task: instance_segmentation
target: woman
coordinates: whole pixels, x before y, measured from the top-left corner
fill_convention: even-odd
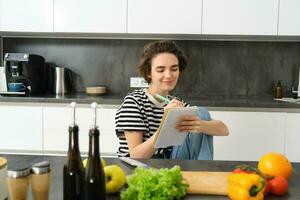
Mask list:
[[[145,46],[143,55],[139,67],[139,72],[149,84],[149,88],[136,90],[130,93],[125,97],[123,102],[116,114],[116,133],[119,139],[120,147],[119,146],[118,156],[129,156],[135,158],[160,158],[183,159],[205,159],[209,160],[213,158],[213,136],[223,136],[228,135],[228,128],[223,122],[216,120],[211,120],[208,111],[203,108],[198,108],[198,116],[182,116],[176,124],[176,128],[181,131],[189,133],[182,145],[170,147],[163,149],[155,149],[154,145],[158,134],[157,129],[158,128],[165,109],[168,108],[189,106],[186,102],[177,97],[170,95],[170,93],[175,87],[180,75],[187,65],[186,59],[181,51],[173,41],[157,41],[149,44]],[[168,104],[156,98],[156,94],[166,97],[171,100]]]

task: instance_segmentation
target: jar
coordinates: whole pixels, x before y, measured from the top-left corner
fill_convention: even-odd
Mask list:
[[[11,200],[26,200],[27,198],[28,189],[29,181],[29,177],[30,171],[28,167],[24,168],[18,169],[8,170],[7,171],[7,182],[9,198]]]
[[[7,171],[7,160],[5,158],[1,157],[0,158],[0,200],[6,199],[7,197],[7,185],[5,180]]]
[[[31,176],[30,176],[32,191],[34,200],[48,200],[49,196],[49,189],[51,176],[50,169],[50,163],[47,161],[43,161],[32,165],[31,170]]]

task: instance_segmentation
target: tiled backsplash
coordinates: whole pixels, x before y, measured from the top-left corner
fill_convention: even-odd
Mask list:
[[[176,89],[175,93],[190,96],[230,96],[256,96],[260,97],[273,95],[273,84],[279,80],[283,80],[284,93],[289,95],[289,88],[292,84],[297,85],[298,77],[298,69],[300,65],[300,42],[273,42],[229,41],[182,41],[175,41],[184,51],[189,61],[189,67],[184,71]],[[105,85],[110,93],[124,94],[134,89],[130,87],[130,77],[134,77],[139,76],[137,70],[137,65],[142,54],[143,46],[150,40],[92,39],[18,38],[3,38],[3,52],[23,52],[37,54],[44,56],[47,62],[54,63],[59,66],[70,68],[76,75],[74,80],[74,87],[77,92],[84,91],[86,86],[99,85]]]

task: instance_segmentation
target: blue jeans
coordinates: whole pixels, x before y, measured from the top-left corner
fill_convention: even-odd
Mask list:
[[[177,159],[188,160],[212,160],[213,158],[213,136],[205,134],[206,133],[188,133],[184,141],[181,145],[177,146],[173,146],[172,148],[168,149],[167,149],[159,155],[154,157],[155,158]],[[199,118],[203,120],[210,121],[211,117],[207,109],[207,108],[202,107],[198,107],[197,114]]]

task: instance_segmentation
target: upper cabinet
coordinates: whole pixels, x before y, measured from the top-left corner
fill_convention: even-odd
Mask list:
[[[186,1],[178,0],[151,0],[153,1],[145,0],[128,0],[128,33],[134,33],[173,34],[201,34],[201,27],[202,5],[202,0],[184,0]]]
[[[91,0],[87,1],[83,0],[54,0],[54,32],[83,32],[116,33],[126,33],[127,11],[127,0]]]
[[[278,11],[278,0],[228,0],[224,1],[220,0],[203,0],[203,10],[202,33],[205,34],[210,34],[233,35],[277,35]]]
[[[29,0],[25,1],[15,0],[0,0],[0,32],[11,32],[84,33],[96,33],[109,35],[109,33],[130,34],[175,34],[179,35],[184,34],[187,38],[189,34],[194,35],[213,35],[270,36],[284,35],[289,36],[300,36],[300,6],[300,1],[296,0],[203,0],[162,0],[91,0],[87,1],[81,0]]]
[[[26,32],[53,32],[53,0],[28,0],[24,1],[16,0],[0,0],[0,31]]]
[[[300,11],[299,13],[300,7],[300,1],[298,0],[282,0],[280,1],[279,18],[279,22],[278,35],[300,35]]]

